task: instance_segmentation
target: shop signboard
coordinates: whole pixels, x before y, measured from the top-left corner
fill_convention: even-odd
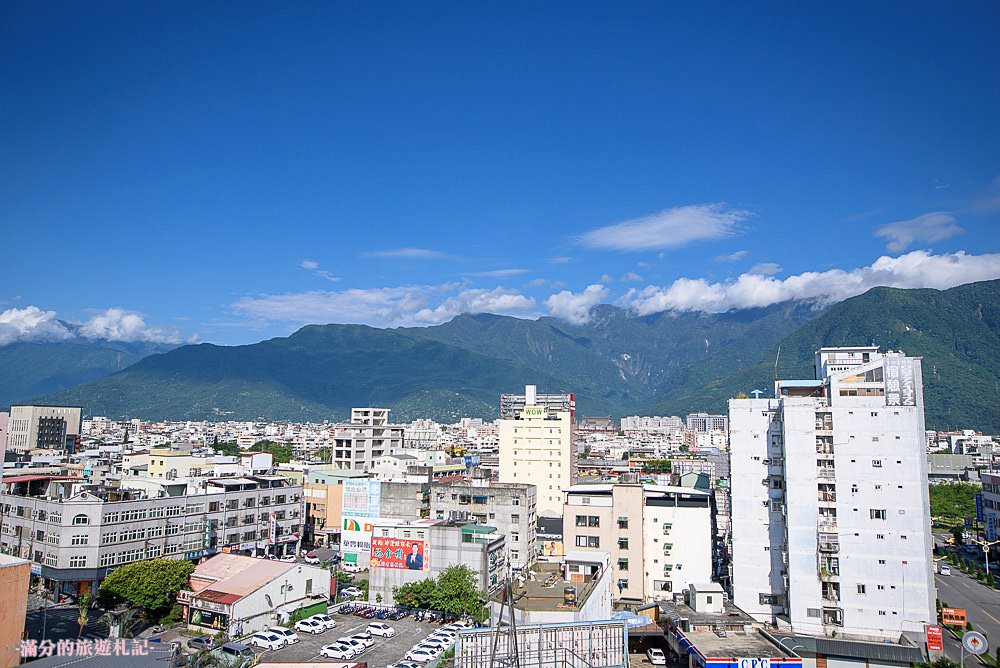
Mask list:
[[[426,571],[429,567],[426,550],[426,543],[422,540],[388,538],[390,537],[371,537],[371,556],[370,567],[375,568],[404,569]]]

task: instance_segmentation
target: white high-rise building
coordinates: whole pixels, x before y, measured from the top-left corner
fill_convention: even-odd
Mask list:
[[[499,482],[532,484],[537,487],[537,512],[539,516],[562,517],[563,491],[576,482],[576,453],[573,444],[574,415],[572,395],[538,395],[535,386],[527,385],[523,396],[503,395],[502,417],[499,421]]]
[[[777,623],[797,634],[898,639],[901,632],[922,633],[936,618],[924,434],[921,359],[872,347],[824,348],[816,353],[816,380],[777,382],[775,399],[733,399],[729,405],[731,454],[733,594],[736,605],[761,620]]]

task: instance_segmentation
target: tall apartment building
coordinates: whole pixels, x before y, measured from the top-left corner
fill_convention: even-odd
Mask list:
[[[729,423],[729,418],[725,415],[715,415],[704,413],[689,414],[686,418],[686,429],[702,433],[714,431],[720,431],[724,432],[728,429]]]
[[[196,559],[219,552],[268,553],[277,554],[293,552],[299,538],[302,488],[279,476],[250,476],[207,479],[204,493],[187,494],[187,483],[168,481],[135,481],[137,488],[96,485],[74,477],[51,475],[11,475],[4,479],[0,496],[0,552],[29,559],[42,579],[61,592],[75,595],[91,590],[116,567],[150,558]]]
[[[777,382],[775,399],[733,399],[729,404],[732,469],[732,585],[735,604],[760,620],[791,626],[793,633],[897,640],[901,632],[924,633],[925,624],[936,623],[924,434],[921,359],[872,347],[824,348],[816,353],[815,380]]]
[[[389,408],[352,408],[350,424],[339,425],[334,435],[331,468],[338,470],[350,470],[367,471],[373,466],[376,459],[385,455],[393,455],[401,452],[404,440],[402,426],[389,424]]]
[[[436,483],[430,489],[430,518],[449,521],[469,521],[496,527],[499,533],[505,535],[511,565],[515,568],[529,567],[536,562],[537,491],[534,485],[519,483],[504,483],[474,484],[466,482],[451,483]]]
[[[9,413],[7,431],[7,449],[14,452],[23,453],[38,448],[73,451],[78,443],[81,432],[82,408],[69,406],[52,406],[12,405]]]
[[[658,598],[671,598],[674,592],[682,592],[690,583],[710,582],[712,574],[712,525],[710,493],[694,489],[644,484],[585,484],[567,489],[564,509],[563,540],[567,552],[605,552],[610,554],[615,585],[615,598],[642,601]]]
[[[994,470],[988,472],[984,471],[979,474],[982,484],[982,500],[983,512],[982,525],[986,541],[992,542],[997,540],[1000,533],[1000,472]],[[991,547],[991,558],[995,557],[1000,550],[999,546],[995,545]]]
[[[538,514],[548,516],[562,515],[563,491],[576,482],[576,455],[573,437],[575,412],[573,395],[539,395],[534,385],[527,385],[523,396],[502,394],[499,427],[499,481],[505,483],[521,483],[533,485],[537,488]]]

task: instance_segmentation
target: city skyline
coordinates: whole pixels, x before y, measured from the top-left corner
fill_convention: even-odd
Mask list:
[[[306,323],[342,322],[389,326],[438,324],[466,311],[583,321],[594,303],[612,303],[645,315],[669,309],[723,311],[795,299],[840,300],[877,285],[939,288],[1000,277],[1000,138],[995,5],[801,7],[786,3],[744,13],[711,6],[663,6],[650,3],[621,8],[570,5],[481,7],[315,6],[284,13],[264,4],[230,8],[23,5],[6,7],[0,42],[0,66],[9,85],[0,113],[9,135],[0,180],[0,211],[9,235],[0,277],[0,343],[63,338],[62,318],[93,338],[239,344],[287,334]]]

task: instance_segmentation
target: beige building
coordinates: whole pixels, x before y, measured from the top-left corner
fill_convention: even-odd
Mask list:
[[[7,449],[19,453],[24,453],[34,449],[53,449],[57,450],[74,449],[78,444],[81,431],[82,407],[57,406],[12,405],[9,414],[7,432]]]
[[[562,516],[563,492],[576,482],[576,455],[573,443],[574,416],[571,404],[573,395],[563,395],[568,398],[565,406],[539,401],[535,385],[525,387],[524,403],[506,417],[499,420],[499,482],[504,483],[520,483],[534,485],[537,490],[538,516]]]
[[[610,566],[614,574],[615,598],[642,601],[657,598],[669,598],[693,582],[708,582],[712,575],[712,545],[711,494],[687,488],[643,484],[586,484],[568,488],[565,496],[563,538],[566,551],[604,553],[611,554]]]

